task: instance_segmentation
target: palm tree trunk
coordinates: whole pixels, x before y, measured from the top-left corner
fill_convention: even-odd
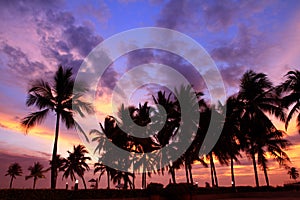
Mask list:
[[[107,189],[110,189],[110,173],[109,169],[106,169],[107,175]]]
[[[132,184],[134,190],[135,188],[135,173],[133,169],[133,177],[132,180],[133,178]]]
[[[144,189],[144,175],[145,174],[144,171],[142,172],[142,189]],[[144,170],[144,169],[143,169]]]
[[[128,187],[128,181],[126,177],[124,177],[124,187],[127,191]]]
[[[51,173],[51,189],[55,189],[56,187],[56,181],[57,175],[56,177],[57,169],[57,165],[56,161],[57,151],[58,142],[59,130],[60,117],[60,113],[58,111],[57,114],[56,125],[55,136],[53,148],[52,158]]]
[[[193,182],[192,171],[192,165],[190,164],[189,163],[188,167],[190,178],[190,182],[193,186]]]
[[[212,153],[209,154],[210,159],[211,173],[212,182],[212,186],[214,186],[218,187],[218,180],[217,178],[215,166]]]
[[[12,188],[13,178],[13,177],[12,175],[10,182],[10,190]]]
[[[251,152],[253,165],[255,177],[256,187],[259,187],[259,184],[258,175],[256,163],[255,155],[256,154],[252,153]]]
[[[215,186],[214,179],[213,167],[211,157],[210,158],[210,163],[211,177],[211,182],[213,188]]]
[[[84,176],[81,176],[82,182],[83,180],[84,188],[87,189],[85,181]]]
[[[213,163],[213,169],[215,181],[216,187],[218,187],[218,180],[216,172],[216,170],[214,162]]]
[[[267,167],[264,165],[263,164],[263,169],[265,177],[265,180],[268,187],[269,187],[269,180],[267,172]]]
[[[232,155],[231,157],[231,182],[233,191],[235,191],[235,183],[234,168],[234,161]]]
[[[146,172],[143,172],[142,175],[142,188],[145,189],[146,187]]]
[[[33,189],[35,189],[36,183],[37,178],[35,177],[34,176],[33,185]]]
[[[188,169],[187,162],[185,162],[185,168],[186,178],[186,182],[189,183],[189,173]]]
[[[171,167],[172,171],[171,169],[172,180],[175,185],[176,183],[176,178],[175,171],[174,167]]]

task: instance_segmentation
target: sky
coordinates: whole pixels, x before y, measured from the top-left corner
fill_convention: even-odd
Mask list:
[[[284,81],[284,76],[288,71],[300,68],[300,4],[298,0],[280,1],[273,0],[253,1],[246,1],[228,0],[220,1],[172,0],[168,1],[156,0],[139,1],[135,0],[71,1],[56,0],[52,1],[40,0],[0,1],[0,107],[0,188],[7,188],[9,184],[9,178],[4,176],[9,165],[13,162],[18,162],[22,165],[24,174],[16,179],[14,186],[18,188],[32,187],[30,181],[25,181],[23,177],[29,173],[27,169],[34,161],[39,161],[47,168],[51,156],[55,123],[55,114],[49,115],[45,122],[33,129],[26,135],[20,126],[20,120],[35,109],[26,107],[25,102],[28,89],[32,80],[42,78],[50,81],[59,64],[72,67],[76,74],[86,56],[99,44],[115,34],[135,28],[150,27],[160,27],[178,31],[188,36],[200,44],[204,48],[214,61],[223,79],[227,95],[232,95],[238,91],[239,80],[244,72],[251,70],[266,73],[272,82],[276,85]],[[166,65],[171,66],[186,77],[197,89],[207,92],[200,77],[195,75],[192,67],[177,56],[169,53],[144,49],[131,52],[118,58],[105,72],[98,87],[99,93],[96,108],[100,122],[111,111],[110,98],[110,92],[116,85],[119,79],[132,68],[145,63],[156,62]],[[75,130],[67,130],[61,126],[58,151],[62,156],[67,156],[67,150],[71,150],[72,146],[83,142]],[[293,119],[287,132],[287,137],[293,144],[287,151],[292,161],[293,167],[300,168],[299,150],[300,144],[300,138]],[[237,185],[255,185],[254,176],[250,161],[244,156],[236,167]],[[272,186],[280,185],[289,180],[286,170],[279,167],[277,163],[270,160],[269,166],[270,182]],[[157,87],[153,84],[145,88],[141,88],[131,95],[132,103],[145,102]],[[202,186],[210,181],[209,170],[197,164],[193,166],[194,179]],[[217,171],[221,186],[230,186],[230,167],[217,165]],[[169,175],[162,176],[154,175],[147,182],[161,182],[165,184],[169,182]],[[50,173],[45,180],[38,180],[37,188],[45,188],[50,187]],[[185,182],[184,171],[177,171],[177,182]],[[278,129],[285,129],[283,124],[272,118]],[[147,71],[139,75],[146,79],[151,76],[151,72]],[[64,187],[66,180],[61,181],[61,174],[58,180],[58,187]],[[259,169],[260,182],[264,185],[263,174]],[[89,172],[86,179],[97,176]],[[105,182],[105,177],[99,185],[104,188]],[[170,77],[166,73],[161,79]],[[137,181],[138,188],[141,182]]]

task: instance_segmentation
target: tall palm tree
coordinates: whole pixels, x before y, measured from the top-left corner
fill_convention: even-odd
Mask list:
[[[59,171],[63,171],[62,167],[63,167],[65,162],[65,158],[62,157],[58,154],[57,153],[55,160],[56,158],[56,174],[55,172],[56,180],[59,172]],[[49,161],[50,167],[48,170],[51,170],[52,162],[52,160]]]
[[[87,89],[83,87],[82,88],[78,87],[76,92],[73,92],[74,80],[72,76],[72,68],[67,68],[65,69],[60,65],[56,73],[55,72],[54,80],[50,83],[43,80],[35,80],[28,91],[28,95],[26,103],[27,107],[32,106],[38,107],[39,111],[30,113],[27,117],[23,118],[21,122],[27,133],[29,130],[31,128],[38,124],[42,123],[48,114],[53,110],[56,115],[56,124],[54,141],[53,148],[52,158],[51,173],[51,189],[55,189],[56,185],[56,178],[57,166],[56,161],[58,142],[60,122],[61,121],[65,124],[68,129],[70,128],[77,127],[79,131],[83,132],[79,126],[74,120],[73,115],[77,113],[84,118],[84,112],[87,112],[89,114],[94,113],[91,105],[87,103],[80,100],[80,98]]]
[[[279,101],[273,86],[271,82],[264,73],[257,73],[251,70],[246,72],[243,76],[241,80],[240,86],[240,90],[238,94],[238,100],[243,104],[242,108],[241,125],[241,131],[245,136],[247,140],[247,154],[251,156],[255,177],[255,182],[257,187],[259,187],[259,183],[257,169],[256,161],[257,147],[257,141],[264,133],[265,135],[267,130],[271,130],[274,126],[272,122],[268,119],[267,113],[276,117],[283,121],[285,120],[285,115],[282,108],[279,105]]]
[[[290,71],[285,75],[286,79],[286,81],[284,82],[277,88],[280,93],[284,96],[282,99],[282,105],[287,108],[291,105],[292,107],[287,117],[285,124],[286,130],[288,127],[289,123],[291,119],[294,115],[298,114],[297,119],[297,124],[300,134],[300,71],[298,70],[293,70],[295,71]]]
[[[217,157],[221,164],[229,165],[230,160],[231,178],[231,184],[234,191],[235,189],[235,183],[234,166],[234,162],[240,163],[239,162],[238,158],[241,157],[240,151],[245,148],[245,139],[243,135],[240,130],[240,120],[241,112],[240,114],[241,109],[241,105],[236,97],[237,96],[230,96],[227,100],[224,106],[219,103],[219,109],[221,115],[225,116],[225,120],[222,132],[216,145],[218,150],[216,151]]]
[[[22,176],[22,170],[21,166],[17,163],[12,163],[9,167],[7,171],[7,174],[4,176],[9,176],[11,177],[10,184],[9,188],[11,189],[12,188],[13,180],[14,179],[16,179],[16,176]]]
[[[82,179],[85,189],[87,188],[86,185],[85,181],[84,176],[85,171],[89,171],[90,168],[86,162],[87,160],[91,160],[91,158],[84,155],[88,153],[88,152],[85,147],[85,146],[78,144],[80,145],[74,146],[73,147],[73,152],[68,151],[69,155],[65,161],[65,163],[63,167],[62,168],[64,171],[63,178],[67,178],[70,176],[72,181],[76,180],[76,178],[75,174],[76,174]]]
[[[25,179],[26,180],[27,180],[31,178],[33,178],[33,189],[35,189],[36,183],[36,181],[40,178],[46,178],[44,174],[47,170],[44,170],[44,169],[43,165],[38,162],[35,162],[34,165],[29,167],[28,170],[30,171],[30,175],[26,176]]]
[[[291,179],[294,179],[296,182],[296,180],[299,176],[299,172],[298,171],[295,167],[291,167],[288,172],[288,174],[289,174]]]
[[[218,181],[216,169],[215,164],[215,159],[217,159],[222,165],[224,164],[228,165],[229,156],[227,152],[228,150],[224,145],[226,139],[228,139],[226,134],[223,134],[226,132],[222,131],[218,141],[217,142],[211,150],[206,156],[207,159],[209,159],[210,165],[211,178],[212,186],[218,187]],[[215,130],[213,131],[218,131],[222,130],[222,127],[224,123],[225,113],[222,113],[222,108],[220,109],[213,105],[211,109],[206,110],[205,112],[209,112],[204,114],[208,115],[211,118],[212,113],[215,117],[214,118],[209,120],[213,120],[215,121],[210,121],[210,124],[213,124]],[[207,127],[208,124],[203,125]],[[206,133],[201,133],[204,134],[208,134]]]

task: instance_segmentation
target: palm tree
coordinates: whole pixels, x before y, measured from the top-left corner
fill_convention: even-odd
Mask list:
[[[240,120],[241,112],[240,114],[241,109],[241,105],[236,97],[237,96],[232,96],[227,99],[226,105],[222,106],[219,102],[219,109],[221,115],[225,116],[225,121],[222,132],[216,145],[218,151],[216,151],[217,157],[221,164],[229,165],[229,161],[230,159],[231,179],[231,184],[234,191],[235,189],[235,183],[234,166],[234,162],[239,163],[238,157],[242,157],[240,153],[245,147],[245,139],[243,135],[240,130]]]
[[[26,176],[25,179],[26,180],[31,179],[29,178],[33,178],[33,189],[35,189],[37,179],[41,178],[45,178],[45,177],[44,173],[48,170],[43,170],[43,165],[38,162],[35,162],[34,165],[29,167],[28,170],[30,171],[30,175]]]
[[[117,183],[119,185],[121,184],[121,180],[123,180],[124,186],[123,190],[124,189],[128,189],[128,184],[132,190],[133,187],[133,184],[131,180],[130,181],[130,177],[133,177],[134,176],[133,173],[126,172],[118,170],[112,170],[111,175],[112,180],[115,185]]]
[[[63,171],[62,167],[63,167],[65,162],[65,158],[61,157],[58,153],[56,156],[56,171],[55,175],[57,180],[58,173],[59,171]],[[51,170],[52,162],[52,160],[49,161],[50,167],[48,170]]]
[[[11,177],[10,184],[9,188],[11,189],[12,188],[13,180],[14,179],[16,179],[16,176],[22,176],[22,170],[21,166],[17,163],[12,163],[9,167],[7,171],[7,174],[4,176],[9,176]]]
[[[67,68],[65,69],[61,65],[55,74],[53,83],[49,83],[43,80],[35,80],[28,91],[28,95],[26,103],[27,107],[32,106],[38,107],[39,111],[30,113],[27,117],[23,118],[21,122],[27,133],[29,130],[31,128],[38,124],[42,123],[50,111],[54,111],[56,115],[56,124],[54,141],[53,148],[52,158],[51,173],[51,189],[55,189],[56,185],[57,164],[56,163],[57,152],[59,132],[60,122],[61,121],[65,124],[68,129],[70,128],[77,127],[79,131],[83,132],[79,126],[74,120],[73,115],[76,113],[83,117],[85,111],[89,114],[94,113],[91,105],[87,103],[80,100],[80,98],[87,89],[83,87],[81,88],[78,87],[76,92],[73,93],[74,80],[72,76],[72,68]]]
[[[110,189],[110,182],[111,176],[110,174],[112,173],[113,169],[103,164],[98,162],[99,163],[95,163],[94,166],[94,173],[95,175],[98,171],[100,173],[99,176],[99,183],[101,179],[101,178],[106,171],[107,177],[107,189]]]
[[[251,70],[245,73],[241,79],[240,90],[237,97],[241,104],[243,104],[242,109],[241,124],[241,132],[244,134],[247,141],[247,154],[251,156],[255,177],[255,182],[257,187],[259,187],[258,175],[257,170],[256,162],[257,146],[257,140],[265,134],[274,127],[275,127],[266,114],[267,113],[273,115],[283,121],[285,120],[285,116],[283,110],[279,105],[279,101],[275,92],[272,84],[264,73],[256,73]]]
[[[292,105],[292,108],[289,113],[285,123],[285,127],[287,130],[290,121],[292,117],[298,113],[297,120],[297,124],[300,134],[300,71],[298,70],[293,70],[295,71],[290,71],[285,75],[286,79],[286,81],[279,86],[278,86],[277,90],[284,95],[285,95],[282,99],[282,105],[287,108]]]
[[[84,176],[85,171],[89,171],[90,168],[86,162],[87,160],[91,160],[91,158],[84,155],[89,152],[86,150],[85,146],[78,144],[80,145],[74,146],[73,147],[73,152],[68,151],[69,155],[65,161],[65,163],[63,167],[62,168],[64,171],[63,178],[67,178],[70,176],[72,181],[76,180],[76,178],[75,174],[76,174],[82,179],[85,189],[87,188],[86,185],[85,181]]]
[[[279,164],[279,165],[287,167],[287,162],[291,162],[288,156],[284,151],[290,144],[288,140],[284,139],[283,140],[284,132],[282,131],[277,130],[274,127],[273,132],[267,132],[257,139],[257,145],[258,163],[262,168],[264,172],[266,184],[269,186],[269,180],[267,172],[268,168],[267,165],[268,159],[267,161],[266,155],[268,154],[276,160]]]
[[[299,176],[299,172],[298,171],[295,167],[291,167],[288,172],[289,176],[290,174],[290,179],[294,179],[296,182],[296,180]]]

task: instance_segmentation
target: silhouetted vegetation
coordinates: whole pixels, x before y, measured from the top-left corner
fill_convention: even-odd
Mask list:
[[[289,170],[288,175],[295,180],[300,176],[295,167],[289,167],[290,160],[285,151],[291,143],[285,139],[285,130],[278,130],[269,117],[273,116],[285,123],[286,130],[293,115],[297,115],[297,124],[300,128],[300,72],[296,70],[288,72],[285,76],[286,80],[278,86],[274,86],[265,73],[257,73],[250,70],[245,73],[241,79],[239,91],[227,99],[226,104],[210,105],[204,101],[202,92],[194,93],[191,87],[183,86],[168,94],[164,91],[159,91],[153,98],[153,105],[146,102],[140,103],[138,107],[121,105],[118,116],[107,116],[98,130],[91,130],[90,133],[93,137],[92,142],[98,143],[93,153],[98,154],[100,163],[94,163],[94,174],[99,173],[98,182],[106,172],[107,182],[107,189],[111,189],[110,182],[119,185],[122,189],[135,188],[135,179],[136,173],[141,173],[142,188],[147,188],[147,178],[154,174],[165,175],[167,171],[170,175],[171,184],[162,192],[161,185],[149,184],[148,191],[171,196],[180,190],[182,194],[198,193],[200,189],[195,189],[192,170],[194,162],[200,163],[205,167],[210,166],[212,188],[206,189],[216,191],[219,186],[215,162],[218,161],[222,165],[230,166],[232,187],[240,191],[249,191],[255,190],[235,186],[234,162],[238,164],[242,154],[246,154],[252,162],[256,186],[259,187],[258,172],[258,166],[263,171],[267,188],[271,189],[268,174],[268,159],[275,159],[282,166]],[[61,157],[57,154],[57,144],[60,120],[64,122],[67,128],[78,127],[81,131],[73,117],[74,113],[78,113],[84,118],[83,110],[88,113],[93,113],[92,106],[77,99],[87,90],[83,87],[79,94],[73,94],[73,83],[71,67],[65,70],[60,66],[51,84],[42,80],[35,81],[28,92],[27,106],[35,106],[41,111],[33,112],[22,120],[22,125],[26,128],[26,132],[32,127],[44,120],[49,111],[55,111],[57,118],[55,136],[52,158],[50,162],[51,176],[51,188],[55,188],[58,172],[62,170],[64,178],[76,179],[76,175],[81,178],[86,189],[84,175],[90,168],[86,161],[92,159],[84,154],[89,153],[83,145],[74,146],[73,152],[68,151],[69,155],[66,159]],[[214,127],[213,131],[222,131],[216,144],[207,155],[201,155],[201,146],[207,134],[211,122]],[[26,179],[33,178],[33,189],[38,178],[44,178],[43,174],[46,170],[38,162],[29,168],[30,174]],[[21,166],[17,163],[13,163],[9,168],[6,175],[11,177],[10,188],[12,188],[13,179],[22,174]],[[116,152],[112,151],[113,145],[128,152],[134,153],[125,158],[114,160]],[[185,170],[186,184],[176,184],[176,172],[179,168]],[[171,153],[177,152],[184,144],[190,144],[185,151],[178,154],[176,160],[171,160]],[[158,150],[168,145],[170,150],[157,154]],[[183,111],[181,107],[182,102],[191,106]],[[200,116],[201,121],[194,121],[196,115]],[[127,172],[129,168],[133,168],[133,172]],[[213,114],[215,121],[210,121]],[[78,106],[72,107],[72,103]],[[207,190],[202,188],[202,192]]]

